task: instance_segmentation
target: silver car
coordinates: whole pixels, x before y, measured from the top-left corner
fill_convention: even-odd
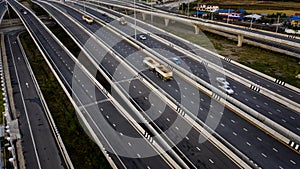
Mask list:
[[[231,86],[225,85],[219,85],[218,87],[224,92],[229,95],[231,95],[235,92],[229,87]]]
[[[221,77],[217,77],[216,80],[219,84],[229,86],[230,84],[231,83],[227,82],[225,78]]]
[[[139,36],[141,38],[139,39],[146,40],[146,36],[142,34]]]

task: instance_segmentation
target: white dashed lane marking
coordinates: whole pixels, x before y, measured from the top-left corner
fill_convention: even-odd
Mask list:
[[[290,160],[291,163],[295,165],[297,165],[295,164],[297,163],[292,160]]]
[[[261,153],[262,156],[266,158],[268,157],[263,153]]]
[[[273,147],[273,151],[278,152],[278,150],[274,148]]]

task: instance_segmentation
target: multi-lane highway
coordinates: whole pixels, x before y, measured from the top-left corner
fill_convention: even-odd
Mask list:
[[[299,152],[288,145],[274,138],[257,124],[247,118],[241,118],[241,113],[229,104],[224,105],[216,95],[211,96],[200,84],[209,83],[218,88],[215,78],[221,76],[226,77],[235,92],[231,97],[219,94],[229,100],[238,100],[247,110],[256,111],[285,128],[293,132],[299,137],[300,127],[297,122],[299,118],[298,108],[300,95],[296,88],[292,88],[277,80],[276,83],[266,76],[235,64],[231,61],[197,46],[186,43],[181,39],[145,23],[126,17],[127,24],[120,24],[119,19],[123,15],[104,7],[85,3],[85,7],[76,3],[63,3],[51,1],[34,1],[48,11],[83,51],[79,56],[73,56],[32,12],[25,13],[18,12],[22,9],[27,12],[27,8],[12,0],[7,0],[18,14],[53,72],[77,111],[77,116],[90,136],[98,145],[113,167],[124,168],[232,168],[300,168],[300,162]],[[150,56],[170,66],[174,73],[172,81],[163,81],[143,64],[143,58]],[[44,146],[36,140],[37,144],[30,148],[30,152],[37,157],[42,156],[40,160],[34,159],[34,155],[30,157],[24,157],[32,161],[33,168],[40,168],[50,162],[44,160],[48,156],[40,154],[38,150]],[[34,86],[31,82],[27,82],[29,76],[25,70],[23,79],[18,82],[20,93]],[[86,23],[82,18],[83,10],[96,21],[92,24]],[[15,78],[19,78],[18,72],[26,68],[25,64],[21,66],[14,64]],[[203,130],[204,123],[215,131],[210,134]],[[25,97],[34,96],[35,90],[28,90]],[[19,63],[24,62],[21,57],[16,57],[12,63]],[[175,56],[181,63],[177,65],[171,61]],[[111,1],[119,5],[128,7],[126,3]],[[277,38],[289,41],[290,39],[276,35]],[[17,48],[13,38],[10,46]],[[39,132],[40,125],[31,131]],[[249,83],[262,87],[248,87]],[[40,105],[29,100],[29,105]],[[57,148],[48,154],[57,154]],[[33,119],[41,117],[31,113]],[[22,107],[22,99],[17,103]],[[147,38],[141,38],[142,33]],[[261,34],[276,37],[271,34]],[[41,109],[39,115],[45,112]],[[40,124],[38,119],[34,124]],[[7,38],[8,41],[16,36]],[[214,66],[218,62],[220,67]],[[140,5],[141,9],[148,10]],[[236,29],[227,25],[225,27]]]
[[[117,103],[115,103],[108,97],[107,93],[103,93],[104,90],[97,87],[95,82],[92,81],[90,76],[80,68],[74,66],[76,61],[71,55],[54,37],[30,11],[27,15],[23,15],[18,12],[21,8],[26,8],[14,1],[10,0],[9,4],[13,6],[14,10],[21,15],[25,25],[52,69],[68,96],[74,95],[71,100],[78,112],[79,119],[83,121],[83,123],[88,123],[87,128],[91,136],[99,145],[101,149],[109,161],[114,166],[121,168],[159,168],[157,167],[167,168],[178,167],[178,164],[170,159],[168,154],[159,154],[159,146],[155,142],[151,142],[142,135],[145,134],[136,130],[137,125],[133,126],[132,122],[130,123],[123,115],[120,109],[120,106],[115,107]],[[141,138],[136,142],[128,142],[127,135],[129,135],[135,138]],[[157,154],[150,157],[144,157],[142,151],[146,151],[153,154]],[[116,133],[104,132],[112,128],[117,131]],[[142,145],[144,149],[138,148]],[[121,154],[114,153],[116,151]]]
[[[260,133],[264,136],[260,136],[256,135],[256,137],[250,138],[247,139],[244,144],[250,147],[251,146],[259,148],[262,140],[267,140],[266,144],[270,143],[271,148],[266,148],[266,151],[268,151],[268,154],[273,154],[277,149],[271,146],[277,143],[280,148],[280,152],[285,151],[285,155],[291,154],[292,151],[286,147],[275,141],[270,137],[259,131],[254,127],[251,125],[247,124],[247,122],[239,122],[241,121],[238,116],[236,119],[237,120],[231,118],[227,119],[228,123],[225,124],[237,123],[236,122],[236,120],[238,121],[238,125],[245,124],[255,131],[251,133]],[[62,5],[58,5],[60,9],[61,8],[65,8],[62,10],[74,17],[77,21],[82,23],[87,29],[91,29],[93,33],[95,31],[97,36],[101,36],[101,40],[102,39],[107,43],[116,43],[111,41],[114,40],[118,39],[118,37],[111,35],[107,37],[100,35],[108,35],[109,32],[102,33],[96,32],[102,28],[101,27],[97,27],[94,25],[88,25],[84,23],[81,19],[82,14],[76,14],[76,12],[72,12],[72,10],[64,7]],[[136,52],[134,48],[127,44],[127,45],[121,42],[121,40],[117,40],[118,42],[114,49],[120,52],[121,55],[126,57],[132,53]],[[63,21],[64,25],[68,25],[67,30],[71,32],[75,35],[76,32],[83,32],[81,31],[72,31],[71,26],[69,25],[70,23],[66,24],[68,19],[64,18],[64,16],[59,15],[55,15],[58,19],[62,18],[61,21]],[[234,136],[232,140],[236,139],[237,133],[241,133],[246,132],[250,129],[246,128],[240,129],[243,131],[239,131],[233,130],[239,127],[234,126],[232,130],[228,130],[230,131],[226,134],[230,133]],[[177,82],[168,82],[168,87],[165,89],[177,94],[179,93],[175,91],[177,90],[178,92],[178,86],[176,89],[172,84]],[[104,15],[100,13],[96,14],[94,13],[93,12],[94,16],[98,16],[99,18],[103,17],[105,22],[109,22],[112,20],[106,15]],[[260,162],[264,165],[268,166],[269,165],[273,165],[275,166],[277,164],[271,164],[264,159],[260,158]],[[280,155],[277,156],[279,157],[269,157],[263,152],[261,152],[261,156],[263,157],[267,156],[268,158],[277,158],[276,160],[272,159],[272,161],[276,161],[280,159]],[[149,79],[158,79],[154,82],[158,84],[162,82],[156,77],[152,75],[153,76]],[[140,65],[142,57],[140,55],[140,58],[136,58],[132,59],[137,61]],[[203,98],[203,102],[207,103],[209,108],[209,105],[210,101],[208,100],[204,100]],[[239,146],[237,144],[241,146],[243,146],[239,143],[235,143],[235,146]],[[76,26],[72,26],[73,29],[77,29]],[[254,143],[250,143],[249,140],[253,140]],[[258,152],[262,151],[258,149],[254,151]],[[225,126],[224,123],[221,123],[221,126]],[[180,81],[180,84],[184,83],[184,81]],[[252,145],[256,143],[255,139],[256,141],[257,139],[257,145]],[[228,135],[228,139],[229,138],[233,136]],[[138,65],[133,62],[134,66]],[[235,141],[237,142],[241,140],[241,139],[237,140]],[[290,160],[286,159],[285,161],[287,162]],[[292,164],[291,166],[293,168],[293,163],[289,162]],[[282,166],[282,164],[280,164],[276,166]],[[106,62],[107,64],[110,63],[111,65],[111,62]],[[191,93],[187,95],[194,95]],[[296,152],[295,154],[295,158],[297,156]],[[241,147],[242,150],[245,147]],[[90,11],[87,9],[88,12],[92,12]],[[203,109],[202,107],[200,110]],[[240,136],[243,137],[243,135]],[[129,51],[132,50],[134,51]],[[171,89],[166,89],[169,88]],[[203,116],[206,117],[208,116]]]
[[[180,51],[175,49],[169,45],[171,43],[179,46],[185,50],[193,53],[204,59],[213,63],[219,62],[222,67],[229,71],[234,73],[237,77],[235,80],[240,79],[239,77],[245,78],[254,84],[257,84],[272,92],[280,94],[287,99],[299,104],[299,99],[300,95],[299,93],[269,80],[236,65],[220,59],[214,54],[187,44],[180,41],[180,40],[162,32],[148,25],[139,23],[138,26],[146,30],[145,34],[155,32],[156,35],[168,41],[165,45],[157,40],[157,36],[153,38],[149,37],[144,42],[142,39],[143,44],[152,49],[154,49],[163,56],[167,56],[168,59],[175,57],[185,63],[190,72],[209,83],[213,83],[214,79],[211,74],[218,74],[215,70],[211,69],[195,60],[185,57],[186,54]],[[257,92],[257,90],[253,90],[248,86],[242,85],[231,78],[233,74],[229,74],[227,78],[232,85],[235,91],[236,91],[233,97],[252,109],[257,111],[279,124],[285,127],[296,134],[300,134],[300,127],[297,121],[299,114],[294,110],[290,110],[288,101],[285,105],[280,104],[273,100]],[[133,28],[121,26],[112,19],[102,15],[97,15],[107,22],[109,22],[128,35],[132,37]],[[110,11],[104,8],[100,8],[103,10],[111,13],[120,18],[121,15]],[[95,11],[89,11],[92,15],[97,16]],[[270,93],[268,96],[272,96]],[[130,19],[129,21],[133,23]],[[138,34],[142,32],[138,32]]]
[[[29,168],[65,168],[66,166],[64,160],[62,159],[60,150],[53,135],[53,132],[47,120],[45,108],[42,103],[37,90],[34,83],[24,59],[25,59],[23,54],[19,46],[17,39],[19,32],[15,31],[16,32],[11,32],[6,35],[5,40],[6,47],[11,78],[13,90],[16,109],[19,115],[20,128],[22,135],[22,145],[24,153],[25,165]]]
[[[92,56],[100,61],[100,64],[115,81],[115,83],[121,85],[123,89],[130,81],[129,94],[137,103],[139,99],[142,101],[137,104],[145,111],[147,111],[148,115],[151,116],[149,113],[156,113],[161,112],[163,116],[158,118],[154,121],[162,131],[167,130],[170,126],[174,120],[176,120],[177,113],[175,112],[167,106],[165,110],[158,107],[158,108],[153,105],[153,110],[149,111],[149,103],[141,100],[147,99],[148,94],[152,92],[143,84],[139,80],[135,78],[131,80],[125,80],[129,77],[135,77],[120,65],[118,60],[114,59],[114,57],[106,53],[107,57],[99,56],[99,51],[101,51],[101,46],[91,38],[85,43],[85,39],[89,36],[84,30],[82,30],[67,17],[59,13],[47,4],[39,2],[48,10],[51,11],[52,16],[60,21],[63,21],[63,24],[68,31],[74,36],[73,38],[77,40],[80,46],[85,46],[90,52]],[[200,135],[193,128],[182,141],[177,145],[181,151],[183,151],[190,161],[191,160],[194,166],[198,167],[205,166],[210,166],[221,167],[224,165],[233,167],[233,164],[220,153],[215,148],[212,144],[206,143],[205,146],[203,144],[199,144],[197,139]],[[68,9],[62,9],[68,13],[76,15],[76,19],[80,21],[81,24],[88,25],[81,20],[82,15]],[[87,27],[93,28],[94,32],[98,29],[100,25],[93,24]],[[194,153],[198,152],[199,156],[203,156],[200,161]],[[156,97],[158,96],[153,95],[154,99],[160,99]],[[186,150],[186,147],[191,147],[191,149]],[[177,128],[176,130],[180,129],[180,125]],[[110,39],[114,39],[111,36]],[[141,105],[142,102],[145,105]],[[104,33],[108,34],[109,32]],[[214,155],[219,154],[216,156]]]

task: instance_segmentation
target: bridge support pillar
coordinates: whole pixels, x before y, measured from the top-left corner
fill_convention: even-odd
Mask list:
[[[237,46],[240,47],[242,46],[242,41],[243,43],[244,36],[240,34],[238,34],[238,42]]]
[[[146,20],[146,13],[142,13],[142,20]]]
[[[195,30],[195,34],[199,34],[200,29],[198,25],[194,25]]]
[[[167,27],[169,23],[169,19],[167,18],[164,19],[165,23],[166,28]]]

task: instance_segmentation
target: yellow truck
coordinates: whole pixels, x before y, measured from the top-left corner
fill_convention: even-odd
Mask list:
[[[159,77],[163,79],[164,80],[168,80],[172,79],[173,73],[169,68],[164,65],[160,65],[156,67],[155,66],[155,70]]]
[[[88,24],[92,24],[94,22],[93,18],[90,17],[86,15],[84,15],[83,14],[82,19],[88,23]]]
[[[126,25],[127,23],[125,19],[125,17],[121,17],[120,19],[119,17],[119,23],[122,25]]]
[[[146,57],[145,59],[144,57],[143,63],[150,69],[148,70],[152,70],[155,71],[158,76],[164,80],[168,80],[172,79],[173,73],[169,68],[164,65],[163,65],[156,61],[152,58],[150,57]]]

